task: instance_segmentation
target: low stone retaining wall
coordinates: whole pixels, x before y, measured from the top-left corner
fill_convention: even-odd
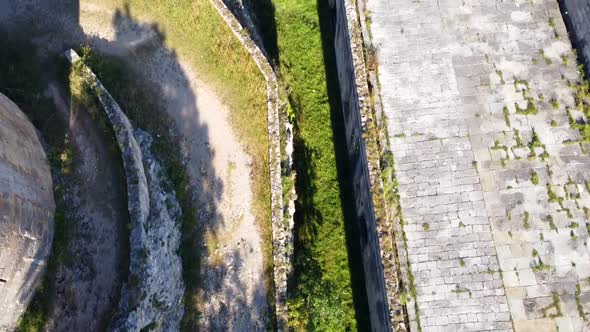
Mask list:
[[[91,70],[83,64],[84,77],[98,98],[108,118],[115,135],[120,150],[126,177],[130,229],[129,278],[122,288],[118,311],[111,324],[112,331],[136,331],[147,329],[158,331],[179,330],[183,312],[182,302],[184,291],[181,260],[177,253],[180,243],[179,223],[181,211],[173,193],[166,190],[171,185],[165,185],[166,180],[161,178],[162,168],[150,150],[152,139],[149,134],[133,127],[126,116],[109,93]],[[81,59],[72,49],[66,52],[67,58],[74,64]]]
[[[133,128],[128,119],[106,89],[89,68],[83,67],[89,76],[90,83],[106,113],[110,123],[116,136],[117,142],[120,149],[127,182],[128,202],[128,209],[132,225],[145,222],[149,213],[149,196],[146,177],[143,167],[141,150],[133,134]],[[65,54],[69,61],[74,64],[81,59],[75,51],[70,49]],[[145,234],[131,233],[131,240],[137,240],[141,241],[145,236]]]
[[[273,238],[273,268],[275,291],[275,300],[277,323],[277,331],[288,331],[287,322],[288,315],[287,306],[287,279],[290,268],[290,263],[287,251],[287,244],[292,240],[292,221],[284,220],[283,207],[281,168],[280,129],[278,98],[278,86],[276,76],[264,53],[259,47],[260,41],[255,32],[253,27],[244,27],[236,18],[232,12],[222,0],[210,0],[236,36],[248,51],[263,75],[267,83],[267,94],[270,176],[271,190],[271,218]],[[251,21],[245,11],[242,20],[244,24]]]

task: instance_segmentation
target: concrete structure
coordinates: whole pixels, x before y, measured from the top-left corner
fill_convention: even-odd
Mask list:
[[[590,161],[587,144],[579,142],[579,133],[569,125],[569,116],[574,120],[583,117],[575,106],[572,89],[567,85],[580,79],[557,1],[550,0],[490,1],[486,0],[367,0],[373,40],[378,48],[378,69],[381,92],[399,184],[409,259],[417,296],[409,300],[407,308],[411,330],[446,331],[516,330],[521,331],[583,331],[589,329],[590,293],[590,259],[588,247],[588,212],[590,208]]]
[[[45,268],[53,237],[53,216],[55,208],[52,179],[49,164],[34,127],[22,111],[5,96],[0,93],[0,331],[13,330],[17,321],[29,302]]]

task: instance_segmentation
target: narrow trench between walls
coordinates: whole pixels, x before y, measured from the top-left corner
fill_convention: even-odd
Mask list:
[[[343,103],[348,107],[342,108],[346,118],[347,136],[350,146],[358,146],[357,151],[351,149],[350,153],[356,174],[353,179],[356,188],[357,212],[362,217],[360,221],[366,230],[361,236],[364,253],[364,272],[367,277],[367,288],[372,324],[378,330],[407,330],[407,325],[400,295],[401,284],[400,267],[393,223],[399,220],[399,211],[395,207],[396,194],[393,158],[385,158],[390,155],[379,108],[379,95],[375,78],[371,79],[375,74],[376,64],[369,37],[363,24],[364,17],[359,15],[357,7],[359,3],[352,1],[335,1],[337,32],[336,46],[339,50],[338,66],[342,90],[347,92],[343,97]]]
[[[316,161],[313,154],[303,152],[307,149],[303,133],[315,125],[309,124],[310,128],[303,128],[297,120],[307,112],[312,112],[308,108],[314,108],[301,101],[302,97],[301,91],[297,89],[299,85],[305,85],[310,83],[299,81],[288,84],[288,80],[281,76],[281,69],[286,69],[281,61],[277,41],[278,35],[274,7],[271,2],[258,2],[251,8],[244,8],[239,4],[230,4],[234,14],[249,31],[252,39],[250,43],[263,41],[259,48],[264,50],[269,60],[274,66],[274,71],[278,73],[280,86],[279,95],[282,101],[281,114],[285,123],[290,120],[295,123],[292,127],[287,124],[284,133],[288,134],[291,129],[295,137],[294,166],[296,170],[295,186],[297,190],[298,205],[296,230],[295,234],[299,234],[302,228],[310,225],[301,225],[301,218],[310,218],[316,206],[306,202],[312,202],[315,192],[308,190],[315,187],[313,166]],[[308,4],[311,10],[303,15],[309,14],[312,20],[319,18],[318,24],[309,34],[317,33],[320,37],[321,43],[305,43],[316,47],[313,53],[317,57],[311,62],[326,68],[326,78],[320,78],[320,86],[311,86],[317,89],[327,89],[326,94],[328,100],[321,101],[322,111],[331,110],[326,115],[330,116],[330,127],[326,127],[322,134],[333,137],[334,145],[331,152],[335,153],[337,168],[334,180],[340,183],[339,192],[333,199],[341,202],[343,216],[337,218],[344,221],[344,227],[336,225],[337,229],[336,237],[344,231],[346,240],[338,249],[348,247],[348,256],[346,265],[354,267],[361,265],[358,256],[359,249],[358,238],[354,235],[358,232],[354,218],[354,213],[348,169],[347,149],[343,139],[344,131],[343,121],[340,109],[340,101],[334,57],[333,38],[333,31],[329,21],[330,13],[326,3],[318,2],[317,7],[311,0]],[[279,306],[280,300],[279,292],[281,291],[280,285],[276,285],[277,312],[278,329],[288,329],[284,324],[289,319],[290,328],[336,327],[339,323],[337,318],[332,321],[318,323],[322,318],[318,312],[314,312],[313,303],[316,295],[324,300],[320,292],[332,291],[336,293],[343,291],[332,287],[319,287],[331,289],[325,290],[310,291],[314,286],[309,284],[297,285],[294,281],[302,273],[301,269],[308,269],[309,265],[300,265],[297,270],[297,261],[309,254],[308,250],[299,243],[295,242],[295,248],[288,250],[286,254],[291,258],[291,251],[295,249],[295,269],[289,283],[289,317],[281,318],[282,311]],[[360,330],[370,330],[367,318],[364,289],[364,282],[358,269],[352,268],[351,275],[354,286],[352,290],[354,301],[343,299],[349,303],[353,302],[356,310],[352,321],[348,313],[344,313],[342,318],[346,321],[347,326],[356,326]],[[285,156],[283,168],[283,178],[286,184],[293,180],[290,164],[290,156]],[[315,267],[315,273],[320,273],[322,267],[312,261],[306,261]],[[286,47],[287,57],[295,55],[295,50]],[[275,263],[285,257],[283,253],[275,254]],[[283,281],[275,272],[275,283]],[[327,315],[339,315],[338,310],[334,310]],[[287,73],[288,76],[295,76],[302,73]],[[252,15],[257,28],[252,27]],[[293,4],[278,3],[288,7]],[[290,264],[287,264],[287,274],[290,270]],[[288,314],[286,306],[282,314]],[[257,29],[261,32],[262,38],[258,35]],[[246,42],[246,47],[254,47]],[[303,298],[305,303],[297,302]],[[243,38],[242,34],[237,34],[239,38]],[[291,199],[294,195],[287,193]],[[301,240],[296,236],[295,241]],[[349,285],[347,292],[351,292]],[[301,25],[301,20],[296,22]],[[296,61],[301,61],[298,56]],[[291,214],[287,212],[287,218]],[[286,145],[290,144],[287,139]]]
[[[412,302],[408,295],[412,294],[415,302],[416,292],[412,284],[413,279],[407,261],[407,252],[398,253],[397,248],[405,248],[402,214],[399,207],[394,165],[388,149],[387,135],[380,111],[375,56],[368,34],[363,35],[360,31],[366,18],[361,15],[359,22],[353,12],[357,10],[355,2],[339,1],[334,8],[329,3],[319,1],[316,7],[319,18],[327,92],[332,111],[331,122],[338,175],[346,232],[357,328],[362,329],[390,329],[389,319],[396,330],[409,328],[408,316],[406,305]],[[290,22],[288,31],[294,28],[290,21],[295,15],[289,12],[289,1],[274,3],[281,9],[276,14],[271,4],[254,5],[256,20],[262,32],[263,39],[271,57],[286,82],[285,91],[296,112],[306,109],[297,93],[297,86],[292,74],[295,61],[290,59],[288,41],[282,46],[280,41],[289,39],[288,33],[281,31],[281,20]],[[298,172],[300,183],[299,190],[305,190],[314,183],[302,178],[313,164],[295,160],[303,166]],[[305,127],[296,122],[298,139],[305,138]],[[418,311],[412,317],[420,330]],[[314,314],[300,310],[293,315],[296,320],[300,314]],[[299,206],[297,213],[304,213],[305,206]],[[302,225],[298,219],[297,230],[300,235]],[[371,179],[370,185],[357,178]],[[299,196],[316,194],[299,191]],[[352,52],[350,60],[342,59]],[[300,292],[299,288],[289,292]],[[296,327],[297,321],[290,321]]]
[[[288,102],[295,124],[295,158],[297,198],[294,271],[289,283],[290,327],[297,328],[330,327],[332,317],[339,314],[327,309],[329,317],[319,325],[314,325],[317,313],[313,308],[314,300],[312,290],[321,283],[321,276],[336,272],[329,267],[318,263],[324,259],[316,250],[323,245],[322,240],[314,237],[324,226],[321,219],[327,211],[329,216],[338,218],[342,224],[329,225],[332,230],[336,230],[346,239],[339,249],[347,247],[345,262],[350,284],[333,287],[330,295],[316,294],[321,302],[332,296],[338,297],[344,289],[352,293],[351,313],[343,313],[347,326],[354,326],[359,330],[371,330],[361,255],[361,248],[358,236],[359,232],[354,202],[351,174],[338,79],[334,41],[333,11],[327,1],[307,1],[303,4],[290,1],[263,1],[252,4],[252,17],[261,35],[265,50],[279,77],[281,97]],[[334,192],[317,186],[327,176],[332,176],[338,190]],[[317,197],[329,198],[341,206],[339,212],[327,210],[324,201],[316,202]],[[311,141],[310,130],[314,130],[320,145],[324,143],[317,135],[330,137],[327,146],[318,146]],[[324,154],[332,154],[331,165],[319,171],[314,167],[318,162],[326,167]],[[313,118],[319,119],[330,116],[329,126],[321,126],[308,119]],[[305,270],[316,268],[316,285],[308,279],[311,274]],[[315,73],[320,68],[324,69],[312,77],[305,74],[305,69]],[[324,93],[325,98],[315,104],[311,102]],[[310,97],[304,95],[305,91],[320,95]],[[306,45],[308,52],[301,50],[302,43]],[[352,316],[354,323],[348,324]]]

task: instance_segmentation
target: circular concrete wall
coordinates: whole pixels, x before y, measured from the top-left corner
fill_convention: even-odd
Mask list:
[[[16,322],[29,302],[45,268],[53,236],[53,217],[55,206],[52,190],[53,185],[49,165],[35,129],[23,112],[5,96],[0,93],[0,331],[14,329]]]

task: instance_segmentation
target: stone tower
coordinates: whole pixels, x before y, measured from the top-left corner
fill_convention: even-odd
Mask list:
[[[0,330],[13,330],[19,317],[26,308],[43,273],[50,250],[53,237],[53,218],[55,206],[52,190],[53,187],[49,164],[34,127],[22,111],[5,96],[0,93]]]

